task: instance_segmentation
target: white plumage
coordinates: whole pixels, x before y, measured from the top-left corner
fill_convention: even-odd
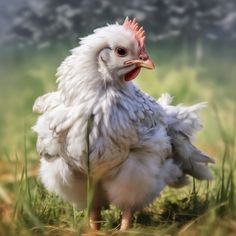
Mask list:
[[[121,228],[125,229],[128,225],[130,212],[141,208],[152,202],[160,193],[165,186],[181,187],[187,183],[187,175],[191,175],[199,179],[212,179],[206,164],[214,161],[203,154],[191,144],[190,140],[201,126],[197,114],[206,104],[198,104],[190,107],[176,106],[171,106],[171,97],[167,94],[162,95],[160,99],[156,101],[138,89],[130,80],[136,77],[141,67],[152,68],[150,59],[141,45],[139,35],[135,34],[140,29],[135,21],[127,21],[131,26],[135,24],[137,28],[116,24],[97,29],[94,33],[80,40],[80,46],[72,50],[72,54],[60,66],[57,73],[58,90],[40,97],[35,102],[33,110],[41,115],[33,129],[38,134],[37,149],[41,157],[40,177],[43,183],[48,190],[57,194],[64,199],[74,203],[81,208],[86,207],[86,175],[88,167],[86,154],[88,122],[92,118],[92,123],[89,135],[89,163],[91,177],[97,184],[93,204],[93,210],[97,211],[111,203],[121,208],[124,212]],[[95,213],[94,221],[98,218]]]

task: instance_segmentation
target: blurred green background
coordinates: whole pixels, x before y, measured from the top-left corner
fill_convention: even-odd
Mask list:
[[[10,235],[15,235],[18,229],[19,234],[25,235],[37,234],[31,229],[49,226],[62,229],[58,235],[74,233],[75,228],[70,222],[81,217],[71,206],[66,205],[66,210],[59,207],[57,197],[46,194],[37,178],[37,168],[40,161],[35,149],[36,135],[30,130],[37,117],[31,112],[34,101],[38,96],[56,89],[55,77],[56,69],[68,54],[70,49],[78,45],[78,38],[91,33],[93,29],[107,23],[122,22],[126,16],[135,17],[145,27],[147,42],[147,49],[157,66],[155,71],[143,70],[135,82],[148,93],[157,98],[163,93],[167,92],[174,96],[174,104],[180,103],[188,105],[208,100],[208,108],[201,113],[204,127],[196,138],[195,142],[203,151],[216,158],[216,164],[213,168],[216,179],[213,183],[190,186],[188,189],[165,192],[166,198],[158,207],[152,206],[150,211],[168,212],[173,216],[177,210],[183,215],[183,221],[172,230],[169,220],[163,224],[149,216],[148,221],[151,226],[150,232],[161,232],[176,233],[182,230],[182,225],[194,223],[194,219],[204,217],[207,211],[208,221],[204,221],[200,226],[189,226],[186,230],[186,235],[205,234],[218,231],[219,235],[234,235],[236,228],[235,214],[230,211],[234,208],[236,195],[234,194],[235,178],[234,168],[235,164],[236,96],[236,5],[235,0],[212,0],[208,1],[194,0],[187,1],[165,0],[155,0],[105,1],[46,0],[40,1],[14,0],[6,2],[2,0],[0,6],[0,114],[0,235],[5,235],[6,230]],[[117,209],[111,213],[104,213],[109,227],[116,223]],[[195,213],[193,217],[187,218],[188,210]],[[144,216],[140,218],[142,227],[146,225]],[[16,227],[11,228],[10,224],[14,218]],[[194,192],[199,199],[189,197]],[[185,204],[182,200],[186,198],[191,200]],[[180,222],[176,216],[176,223],[171,217],[173,224]],[[196,209],[203,207],[203,210],[196,213]],[[173,200],[176,193],[180,198]],[[172,210],[173,201],[177,204]],[[39,200],[45,200],[44,204]],[[26,196],[23,200],[21,195]]]

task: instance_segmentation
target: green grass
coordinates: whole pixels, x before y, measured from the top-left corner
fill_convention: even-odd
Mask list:
[[[133,226],[125,235],[234,235],[236,231],[236,223],[235,162],[236,106],[235,102],[236,76],[235,58],[236,53],[227,50],[206,48],[200,61],[195,59],[194,48],[183,47],[178,49],[173,45],[168,45],[158,45],[157,50],[153,45],[152,56],[158,66],[156,71],[143,70],[136,82],[147,92],[156,97],[165,91],[170,93],[175,97],[174,104],[183,103],[187,105],[203,101],[209,101],[209,108],[202,112],[204,128],[197,137],[195,143],[206,152],[214,156],[216,160],[216,165],[212,167],[215,178],[213,182],[201,182],[195,181],[188,187],[181,189],[166,189],[160,198],[147,208],[135,214]],[[26,51],[8,50],[1,55],[0,74],[0,140],[0,235],[79,235],[86,217],[86,211],[77,211],[75,207],[62,201],[56,196],[47,192],[37,178],[37,167],[39,163],[39,159],[35,149],[36,138],[30,128],[34,123],[37,117],[31,111],[34,100],[38,96],[55,89],[55,76],[56,68],[68,53],[66,46],[58,47],[42,50],[31,49]],[[120,211],[114,207],[102,212],[103,218],[101,235],[109,235],[114,232],[120,221]],[[124,235],[124,233],[115,233],[119,235]]]

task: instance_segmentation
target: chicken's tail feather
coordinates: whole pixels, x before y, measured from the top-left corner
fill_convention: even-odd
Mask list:
[[[190,138],[192,138],[195,134],[202,126],[202,125],[197,113],[208,105],[207,104],[206,102],[199,103],[192,106],[188,106],[179,105],[175,106],[171,105],[171,103],[173,99],[169,94],[165,93],[158,99],[158,102],[162,107],[166,113],[166,118],[168,125],[169,126],[176,131],[178,131],[182,132]]]
[[[211,158],[205,154],[203,153],[193,145],[191,143],[188,137],[182,133],[180,132],[176,132],[172,130],[170,133],[171,138],[172,142],[173,156],[174,162],[178,165],[179,165],[183,172],[184,173],[192,176],[200,180],[210,180],[212,179],[212,175],[209,169],[208,168],[208,163],[215,163],[215,161]]]
[[[191,143],[191,139],[194,135],[202,126],[202,125],[197,113],[199,111],[207,106],[206,102],[201,103],[190,106],[185,106],[179,105],[175,106],[171,105],[173,98],[169,94],[165,93],[159,98],[158,102],[162,107],[166,114],[166,119],[168,126],[168,135],[170,136],[172,145],[172,157],[174,162],[179,166],[183,173],[183,180],[185,180],[185,175],[190,175],[198,179],[203,180],[205,179],[208,180],[212,179],[212,175],[208,168],[208,163],[214,163],[214,160],[202,152],[198,149]],[[176,186],[176,183],[173,184]]]

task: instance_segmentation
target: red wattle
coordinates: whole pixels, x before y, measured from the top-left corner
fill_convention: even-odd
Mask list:
[[[135,79],[138,75],[141,69],[140,67],[136,67],[135,69],[126,74],[124,78],[126,80],[124,81],[129,81]]]

